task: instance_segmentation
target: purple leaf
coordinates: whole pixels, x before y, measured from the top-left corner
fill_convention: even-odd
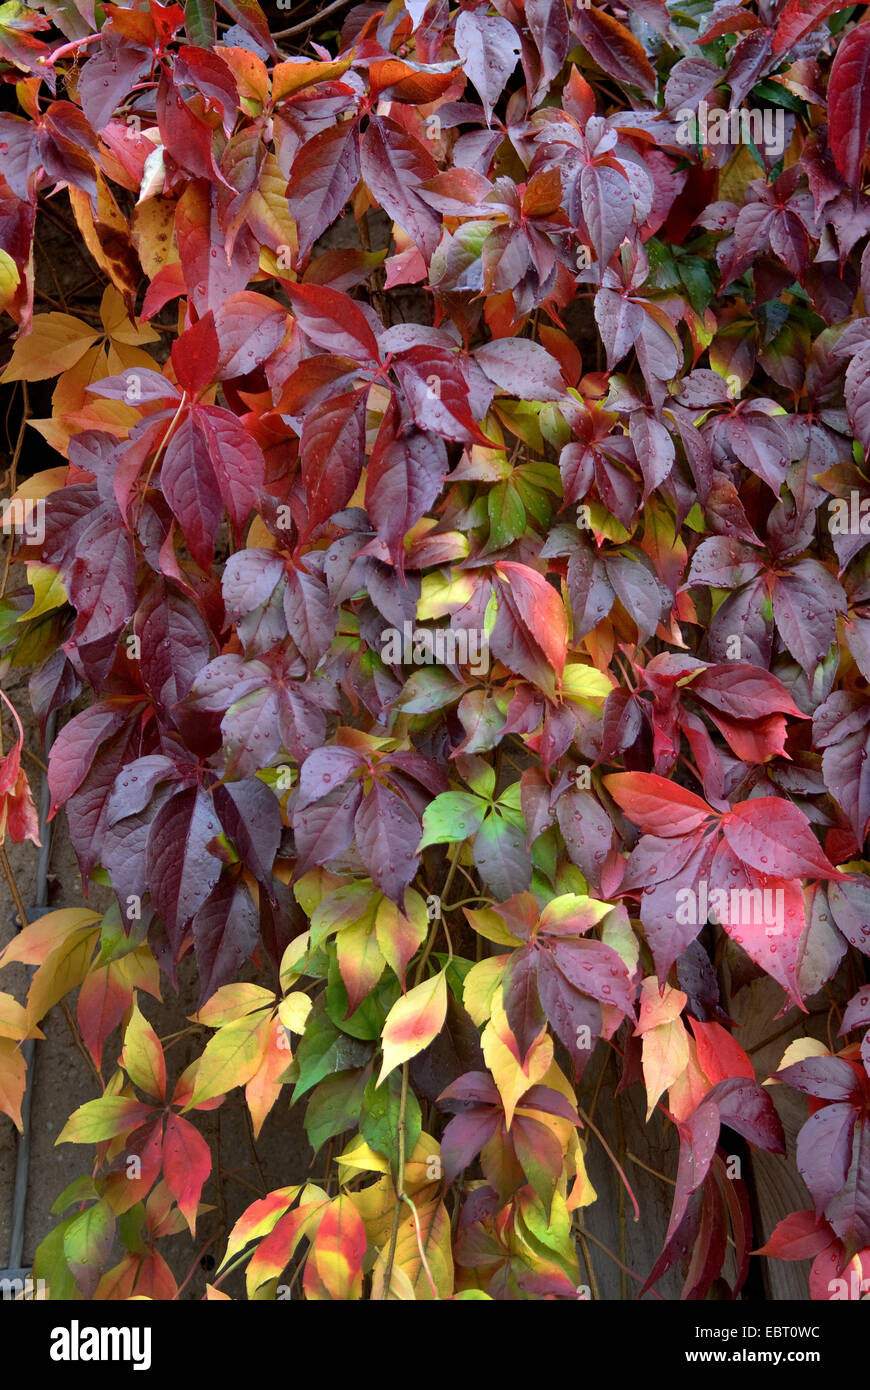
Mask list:
[[[178,793],[165,803],[155,818],[149,838],[146,861],[148,879],[155,908],[171,937],[194,915],[207,899],[220,875],[221,863],[206,847],[220,831],[211,798],[199,789],[189,789]]]
[[[218,988],[232,980],[256,949],[259,936],[259,918],[252,899],[242,879],[224,875],[208,899],[195,914],[192,924],[195,954],[200,980],[200,1008]]]

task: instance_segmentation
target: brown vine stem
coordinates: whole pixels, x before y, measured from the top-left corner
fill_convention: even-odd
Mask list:
[[[745,1049],[750,1056],[776,1041],[781,1037],[793,1030],[796,1020],[791,1020],[775,1032],[753,1045]],[[824,1016],[828,1013],[827,1009],[812,1011],[805,1016],[806,1019]]]
[[[0,860],[16,909],[20,923],[22,928],[27,925],[28,917],[10,864],[6,853],[5,846],[0,845]]]
[[[399,1112],[397,1125],[398,1145],[398,1156],[396,1190],[396,1204],[394,1212],[383,1284],[383,1299],[388,1300],[397,1243],[402,1204],[406,1197],[404,1186],[406,1117],[409,1077],[409,1061],[402,1066]],[[423,954],[415,972],[414,986],[420,983],[437,936],[440,919],[436,918],[432,923]],[[461,843],[457,842],[452,853],[450,865],[441,893],[442,900],[448,896],[458,865]]]
[[[86,1063],[93,1074],[99,1085],[101,1092],[105,1092],[105,1083],[101,1073],[83,1040],[75,1019],[66,1000],[60,1000],[60,1006],[65,1018],[74,1043]]]
[[[578,1113],[583,1120],[597,1137],[616,1168],[633,1205],[635,1214],[634,1219],[636,1223],[640,1218],[640,1210],[632,1188],[622,1167],[598,1128],[584,1110],[578,1106]]]
[[[604,1243],[583,1227],[578,1225],[578,1235],[581,1241],[585,1239],[590,1241],[605,1254],[630,1277],[641,1285],[645,1282],[643,1278],[619,1259]],[[656,1300],[664,1302],[663,1297],[652,1287],[648,1291]]]
[[[619,1247],[620,1258],[624,1265],[626,1254],[626,1228],[625,1195],[623,1187],[619,1186],[617,1193],[618,1199]],[[618,1149],[619,1159],[624,1167],[626,1155],[626,1145],[620,1100],[619,1096],[614,1096],[613,1105],[617,1129]],[[628,1290],[625,1268],[620,1269],[620,1296],[623,1301],[627,1298]],[[608,1057],[613,1054],[608,1053]]]
[[[594,1267],[588,1246],[585,1231],[578,1226],[578,1241],[580,1245],[585,1267],[591,1290],[593,1301],[600,1301],[600,1292]]]
[[[217,1239],[217,1233],[215,1233],[205,1243],[194,1258],[190,1268],[182,1283],[177,1288],[173,1301],[178,1299],[200,1266],[201,1262],[209,1248]]]
[[[312,28],[315,23],[320,23],[320,21],[347,4],[350,0],[332,0],[332,3],[316,11],[311,18],[288,28],[274,33],[272,37],[277,40],[292,37],[307,30]]]
[[[268,1193],[268,1185],[256,1147],[256,1142],[253,1130],[253,1124],[248,1106],[242,1106],[245,1119],[247,1136],[252,1159],[261,1187],[261,1196],[265,1197]]]
[[[626,1156],[632,1162],[660,1180],[671,1186],[676,1186],[675,1181],[666,1175],[650,1166],[630,1151],[627,1151]]]

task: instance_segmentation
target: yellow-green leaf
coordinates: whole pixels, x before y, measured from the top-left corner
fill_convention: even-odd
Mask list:
[[[395,1067],[416,1055],[430,1044],[440,1031],[445,1021],[447,1005],[447,987],[445,974],[442,970],[398,999],[389,1012],[382,1032],[383,1062],[378,1082],[379,1087]]]

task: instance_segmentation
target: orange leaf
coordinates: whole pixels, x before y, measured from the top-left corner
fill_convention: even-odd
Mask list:
[[[366,1249],[366,1238],[364,1224],[350,1196],[342,1194],[333,1201],[321,1219],[313,1245],[313,1257],[317,1273],[331,1298],[335,1300],[351,1301],[359,1299],[362,1291],[362,1263]]]

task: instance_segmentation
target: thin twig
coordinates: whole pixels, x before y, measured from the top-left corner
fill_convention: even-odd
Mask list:
[[[580,1227],[577,1232],[581,1240],[585,1238],[590,1241],[610,1257],[612,1261],[624,1270],[626,1274],[641,1285],[645,1282],[642,1277],[620,1260],[607,1246],[584,1227]],[[647,1291],[658,1301],[666,1301],[653,1287]]]
[[[587,1124],[599,1140],[616,1168],[634,1207],[636,1221],[640,1220],[640,1212],[638,1204],[630,1184],[622,1167],[601,1133],[589,1116],[582,1108],[578,1107],[578,1113],[583,1121]]]
[[[314,13],[311,18],[307,20],[283,30],[275,32],[272,37],[277,40],[292,37],[313,27],[317,23],[350,2],[350,0],[332,0],[332,3]]]
[[[60,1006],[65,1018],[74,1043],[92,1072],[100,1087],[102,1093],[105,1089],[105,1083],[101,1073],[82,1038],[77,1024],[66,1000],[60,1000]]]
[[[592,1297],[595,1301],[600,1301],[600,1292],[594,1267],[592,1263],[591,1257],[586,1240],[586,1233],[580,1228],[578,1228],[578,1241],[580,1245],[586,1271],[590,1286]]]
[[[174,1300],[178,1299],[201,1264],[201,1262],[210,1246],[218,1239],[216,1232],[202,1247],[194,1259],[188,1273],[181,1284],[177,1288]]]
[[[252,1120],[248,1106],[246,1105],[242,1107],[246,1123],[246,1128],[249,1146],[254,1166],[261,1184],[262,1190],[261,1194],[264,1198],[268,1193],[268,1184],[257,1152]]]
[[[640,1159],[631,1151],[627,1151],[626,1156],[628,1159],[652,1175],[671,1186],[676,1186],[675,1181],[659,1171],[653,1168]]]

